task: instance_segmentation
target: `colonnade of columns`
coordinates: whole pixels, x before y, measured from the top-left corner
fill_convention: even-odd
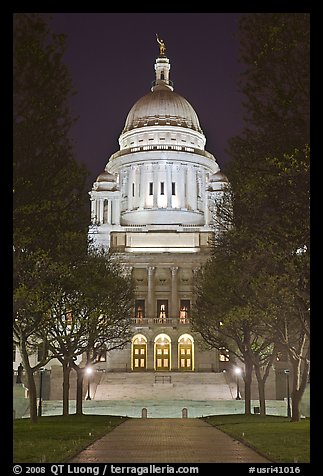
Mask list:
[[[93,198],[91,201],[91,216],[92,220],[99,224],[113,224],[120,225],[120,204],[119,200],[108,199],[104,198],[96,198],[98,199]]]
[[[156,314],[156,306],[155,283],[155,279],[156,267],[152,266],[147,266],[147,307],[146,318],[153,318],[158,317]],[[178,284],[178,267],[174,266],[170,267],[171,275],[171,282],[170,297],[169,301],[170,303],[170,307],[168,315],[171,318],[178,318],[179,314],[179,307]]]
[[[198,186],[199,180],[197,167],[186,165],[178,165],[167,163],[165,165],[157,164],[131,166],[124,170],[125,178],[123,194],[126,200],[123,206],[123,211],[127,210],[151,208],[179,208],[192,210],[196,210],[200,208],[199,203],[205,201],[205,186],[206,182],[204,170],[200,171],[201,176],[200,181],[200,186]],[[163,183],[163,191],[161,194],[161,183]],[[150,182],[152,185],[152,190],[150,187]],[[172,188],[174,183],[175,190]],[[204,211],[204,205],[201,210]]]

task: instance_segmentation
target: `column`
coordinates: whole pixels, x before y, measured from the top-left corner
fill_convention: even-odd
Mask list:
[[[107,222],[108,224],[112,224],[112,201],[110,198],[108,201],[108,217]]]
[[[120,224],[120,198],[118,198],[113,200],[112,213],[112,223],[118,225]]]
[[[177,277],[178,267],[171,267],[171,311],[170,316],[173,320],[178,318],[179,311],[178,306],[178,282]]]
[[[131,167],[128,174],[128,209],[131,210],[133,209],[133,203],[134,199],[133,194],[133,187],[135,182],[134,177],[135,179],[134,169],[135,168]]]
[[[177,184],[177,188],[176,193],[178,197],[178,207],[181,208],[186,208],[185,197],[185,189],[186,171],[184,166],[180,166],[182,167],[177,167],[177,178],[178,176]]]
[[[148,318],[152,318],[156,317],[155,301],[154,290],[154,285],[155,267],[151,266],[147,266],[147,276],[148,280],[147,289],[147,316]]]
[[[153,165],[153,208],[157,208],[158,206],[158,201],[157,203],[158,197],[158,177],[159,179],[158,169],[156,165]]]
[[[170,164],[166,164],[166,181],[165,188],[167,199],[167,208],[172,208],[172,165]]]
[[[98,203],[99,207],[99,211],[98,218],[99,223],[102,224],[103,222],[103,215],[104,203],[104,199],[99,199]]]
[[[195,169],[189,165],[188,169],[187,178],[187,185],[188,195],[187,199],[188,203],[188,207],[192,210],[196,210],[197,208],[197,191],[196,174]]]
[[[207,227],[209,224],[209,202],[208,204],[209,199],[207,194],[204,204],[204,223]]]
[[[91,220],[93,224],[95,222],[97,218],[96,217],[96,204],[95,199],[92,198],[91,201]]]
[[[142,210],[145,206],[145,197],[146,189],[145,178],[145,174],[144,165],[141,165],[140,168],[140,176],[139,181],[140,189],[139,206]]]

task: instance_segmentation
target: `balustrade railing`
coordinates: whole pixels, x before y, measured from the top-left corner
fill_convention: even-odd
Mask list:
[[[157,318],[132,318],[132,323],[137,326],[161,325],[167,326],[188,325],[189,323],[189,319],[187,318],[159,318],[155,317]]]

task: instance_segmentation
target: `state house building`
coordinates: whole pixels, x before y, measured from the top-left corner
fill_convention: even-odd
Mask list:
[[[104,170],[97,178],[90,193],[91,207],[91,225],[88,233],[98,247],[102,246],[114,253],[132,275],[136,285],[136,299],[134,309],[132,342],[125,349],[109,352],[98,365],[109,371],[217,371],[221,369],[221,361],[226,360],[227,356],[216,351],[206,351],[200,336],[190,330],[190,314],[193,298],[193,286],[196,271],[208,259],[211,239],[216,230],[212,222],[214,203],[221,195],[227,179],[221,172],[214,155],[205,150],[206,138],[202,131],[197,113],[186,99],[174,91],[170,75],[170,62],[166,56],[164,43],[158,40],[160,47],[159,55],[155,63],[155,79],[149,92],[135,103],[130,110],[119,138],[120,149],[111,155]]]

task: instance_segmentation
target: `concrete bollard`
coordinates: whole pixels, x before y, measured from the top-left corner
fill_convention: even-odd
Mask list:
[[[142,418],[147,418],[147,408],[143,408],[141,414]]]
[[[188,412],[187,408],[183,408],[182,411],[182,418],[187,418],[188,416]]]

